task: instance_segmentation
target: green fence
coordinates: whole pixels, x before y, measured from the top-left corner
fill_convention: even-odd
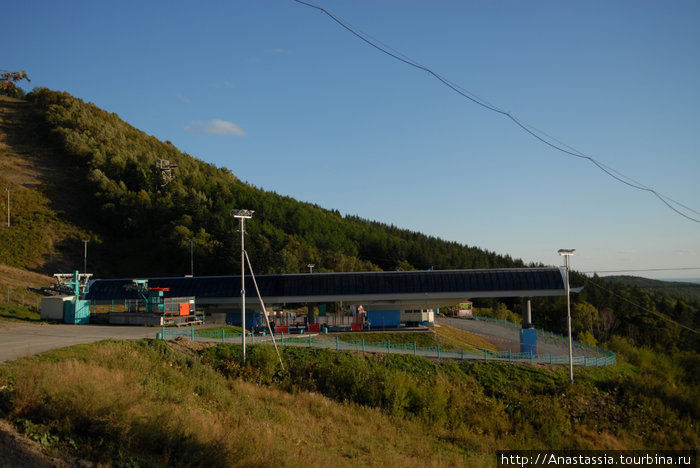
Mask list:
[[[350,342],[339,340],[337,336],[327,335],[288,335],[282,334],[275,334],[275,340],[279,346],[297,346],[368,352],[407,354],[441,359],[491,361],[508,362],[524,362],[548,364],[552,365],[569,363],[568,355],[554,355],[550,353],[540,356],[530,353],[515,353],[508,351],[493,352],[486,350],[442,349],[438,346],[430,347],[419,347],[414,343],[368,342],[363,339]],[[187,330],[163,328],[157,338],[168,339],[174,339],[178,337],[184,337],[194,341],[204,341],[241,344],[241,333],[228,331],[224,329],[199,329],[191,328]],[[615,354],[610,351],[596,348],[598,356],[574,356],[573,364],[579,366],[605,366],[615,364],[616,360]],[[269,335],[254,335],[246,334],[246,342],[251,344],[260,343],[271,343],[273,338]]]
[[[2,302],[6,302],[7,304],[20,306],[29,308],[31,310],[38,312],[40,311],[40,304],[41,298],[37,294],[27,293],[23,290],[11,289],[8,287],[2,294]]]
[[[587,344],[576,340],[572,340],[573,346],[593,352],[601,355],[608,356],[612,355],[614,357],[614,353],[608,350]],[[520,329],[521,325],[517,323],[490,317],[473,315],[473,319],[487,322],[496,323]],[[568,338],[563,335],[547,331],[536,329],[538,337],[549,338],[568,343]],[[566,363],[568,363],[568,355],[566,356]],[[614,358],[612,363],[611,364],[615,363]]]

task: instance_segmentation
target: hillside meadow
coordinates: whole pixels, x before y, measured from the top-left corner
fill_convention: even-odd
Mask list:
[[[55,456],[72,455],[84,460],[122,466],[495,466],[498,449],[687,449],[699,446],[697,378],[664,358],[620,340],[615,347],[622,361],[612,367],[576,369],[576,383],[569,384],[567,369],[493,363],[437,362],[409,355],[377,355],[318,349],[282,348],[283,372],[273,348],[268,345],[250,345],[246,365],[241,364],[241,346],[204,344],[181,339],[169,343],[159,340],[109,341],[66,348],[0,366],[0,414]]]

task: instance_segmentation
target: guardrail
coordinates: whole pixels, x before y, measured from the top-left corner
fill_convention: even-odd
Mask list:
[[[572,340],[572,344],[577,347],[606,356],[613,356],[613,365],[615,362],[613,352],[605,349],[575,340]],[[521,324],[491,317],[474,315],[473,319],[487,322],[496,323],[513,327],[514,328],[521,328]],[[553,339],[568,343],[568,337],[563,335],[543,330],[536,329],[537,335],[541,337]],[[566,363],[568,363],[568,355],[566,356]]]
[[[290,335],[282,333],[274,335],[278,346],[297,346],[367,352],[377,352],[391,354],[411,354],[425,357],[442,359],[511,362],[524,362],[554,365],[561,364],[568,364],[569,359],[568,355],[554,355],[550,353],[542,355],[537,355],[530,353],[514,353],[510,351],[495,352],[484,350],[444,349],[439,346],[429,347],[419,347],[415,343],[367,342],[363,339],[349,342],[341,340],[337,336],[319,335]],[[241,343],[241,333],[228,332],[224,329],[198,329],[192,328],[187,330],[163,328],[157,336],[160,339],[174,339],[178,337],[184,337],[194,341],[206,341],[224,343]],[[617,358],[613,352],[598,348],[600,356],[574,356],[573,364],[579,366],[605,366],[615,364]],[[249,344],[273,342],[270,335],[246,335]]]

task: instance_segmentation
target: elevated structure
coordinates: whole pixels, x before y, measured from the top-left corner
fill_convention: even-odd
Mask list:
[[[435,308],[475,298],[560,296],[565,295],[565,278],[559,268],[521,268],[509,269],[422,271],[261,275],[256,277],[265,304],[286,304],[340,302],[363,305],[368,309],[390,306],[401,306],[407,308]],[[213,277],[165,277],[148,279],[149,286],[169,289],[169,295],[175,297],[194,296],[199,305],[224,305],[241,306],[241,276],[217,276]],[[92,281],[85,298],[94,301],[133,299],[138,298],[136,291],[125,290],[124,286],[132,283],[132,279],[105,279]],[[254,290],[251,276],[245,276],[245,289]]]

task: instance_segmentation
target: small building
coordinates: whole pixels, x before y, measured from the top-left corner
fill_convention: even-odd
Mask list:
[[[75,296],[48,296],[42,298],[40,318],[45,320],[58,321],[68,324],[88,324],[90,320],[90,306],[89,301],[82,300]]]
[[[457,311],[457,315],[458,317],[469,318],[473,318],[473,304],[471,301],[462,302],[460,302]]]
[[[406,309],[401,311],[401,323],[407,327],[426,326],[430,326],[434,325],[434,309]]]
[[[75,296],[46,296],[41,298],[41,306],[40,317],[42,320],[59,321],[63,322],[64,318],[64,313],[65,303],[71,301],[75,300]]]

